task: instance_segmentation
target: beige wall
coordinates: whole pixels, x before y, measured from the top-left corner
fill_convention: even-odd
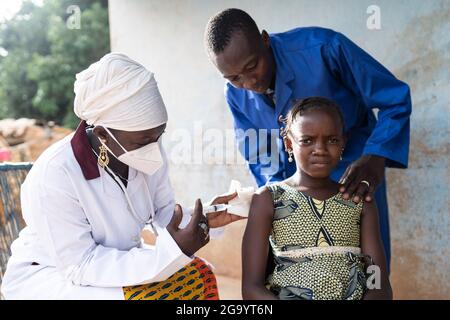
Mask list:
[[[193,137],[199,126],[224,130],[232,128],[232,120],[223,97],[223,80],[208,61],[203,48],[203,29],[209,17],[224,8],[238,7],[249,12],[260,26],[271,32],[280,32],[293,27],[316,25],[331,28],[344,33],[381,62],[400,78],[411,85],[414,105],[411,126],[411,145],[410,168],[406,170],[388,170],[388,181],[393,253],[391,277],[396,298],[450,298],[449,233],[449,152],[450,63],[450,3],[444,0],[424,1],[365,1],[361,0],[331,1],[281,0],[275,1],[181,1],[110,0],[111,50],[124,52],[154,71],[169,112],[169,123],[165,143],[170,155],[175,143],[175,130],[186,129]],[[239,178],[246,186],[254,183],[243,165],[209,164],[179,164],[171,163],[171,176],[178,202],[189,205],[198,197],[207,201],[214,195],[226,191],[231,178]],[[212,241],[201,253],[216,265],[218,273],[240,277],[240,250],[242,234],[246,222],[239,222],[228,228],[223,239]],[[367,6],[377,3],[381,10],[381,30],[368,30],[366,26]]]

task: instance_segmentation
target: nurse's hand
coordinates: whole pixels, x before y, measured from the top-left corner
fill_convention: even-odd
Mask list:
[[[191,219],[186,228],[182,229],[179,228],[183,216],[181,207],[177,204],[175,207],[174,214],[170,222],[166,228],[181,250],[185,255],[190,257],[201,248],[209,242],[209,232],[206,219],[203,215],[202,203],[201,203],[200,199],[197,199]]]
[[[207,214],[208,223],[210,228],[216,228],[224,226],[238,220],[247,219],[241,216],[235,215],[224,210],[225,211],[220,211]],[[207,206],[213,205],[220,204],[228,204],[228,202],[237,196],[237,192],[233,193],[215,197]]]
[[[384,176],[385,164],[385,158],[373,155],[364,155],[350,165],[344,173],[339,182],[342,185],[339,190],[343,195],[343,199],[352,199],[356,204],[363,200],[363,199],[368,202],[372,201],[376,189],[381,182]]]

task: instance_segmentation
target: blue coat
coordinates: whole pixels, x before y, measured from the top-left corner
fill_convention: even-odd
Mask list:
[[[343,155],[343,159],[331,175],[332,180],[338,181],[349,164],[365,154],[379,155],[385,158],[387,167],[407,168],[408,162],[411,103],[410,90],[407,84],[399,80],[377,61],[342,34],[328,29],[315,27],[294,29],[287,32],[269,35],[276,65],[275,106],[264,95],[233,87],[229,82],[225,87],[225,95],[233,116],[238,146],[259,186],[286,179],[296,171],[295,162],[290,163],[277,130],[271,132],[270,129],[279,129],[281,125],[278,121],[279,114],[285,116],[292,106],[294,100],[314,96],[326,97],[336,101],[342,110],[345,122],[345,130],[349,138]],[[386,250],[389,258],[389,237],[385,186],[383,185],[377,190],[376,199],[379,207],[381,227]],[[267,134],[263,131],[259,133],[257,143],[248,143],[251,130],[267,129]],[[279,161],[279,166],[270,165],[266,155],[271,155],[274,148],[273,159]],[[374,109],[378,109],[378,115],[374,114]]]

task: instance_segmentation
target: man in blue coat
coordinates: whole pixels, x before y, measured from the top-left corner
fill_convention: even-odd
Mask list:
[[[299,28],[286,32],[269,35],[264,29],[261,34],[254,20],[244,11],[237,9],[227,9],[212,17],[208,23],[205,34],[205,42],[210,59],[227,81],[225,88],[225,96],[233,116],[238,146],[259,186],[286,179],[296,171],[295,163],[288,161],[288,156],[284,149],[279,131],[283,124],[278,120],[286,115],[295,100],[313,96],[322,96],[336,101],[341,108],[345,119],[345,129],[348,139],[340,164],[332,174],[332,179],[342,184],[341,191],[345,198],[358,202],[363,200],[370,201],[375,197],[380,217],[380,227],[388,263],[390,259],[390,246],[388,212],[385,176],[385,167],[406,168],[408,163],[411,99],[408,85],[400,81],[377,61],[342,34],[331,30],[317,27]],[[379,109],[376,116],[373,109]]]

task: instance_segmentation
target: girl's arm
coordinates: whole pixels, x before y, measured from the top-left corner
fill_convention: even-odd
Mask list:
[[[372,257],[374,264],[378,266],[381,273],[380,276],[380,289],[368,289],[364,297],[364,300],[378,299],[387,300],[392,300],[392,291],[387,270],[387,265],[384,250],[381,239],[379,227],[378,212],[375,201],[364,203],[363,212],[361,218],[361,247],[362,253],[366,254]]]
[[[268,290],[265,286],[266,267],[267,263],[269,248],[269,236],[271,231],[273,214],[274,213],[272,196],[269,190],[265,186],[256,192],[252,200],[247,224],[243,239],[242,250],[242,265],[243,269],[242,288],[242,295],[244,300],[274,300],[278,298]]]

